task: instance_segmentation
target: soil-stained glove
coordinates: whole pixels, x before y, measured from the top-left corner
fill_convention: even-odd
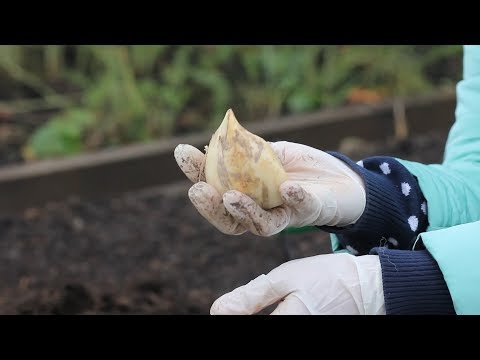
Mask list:
[[[191,181],[196,182],[189,190],[189,198],[201,215],[220,231],[226,234],[237,235],[248,231],[261,236],[268,236],[278,233],[287,227],[320,226],[345,226],[355,223],[364,212],[366,201],[365,189],[362,178],[342,161],[320,150],[304,145],[290,142],[280,141],[271,144],[281,161],[288,177],[279,189],[284,202],[281,206],[265,211],[249,197],[243,193],[233,190],[220,194],[211,186],[205,182],[205,175],[201,172],[205,154],[191,145],[183,144],[177,146],[174,153],[175,158],[180,168]]]
[[[210,311],[211,315],[249,315],[254,314],[271,305],[280,302],[271,315],[385,315],[385,308],[380,261],[377,255],[366,255],[358,257],[345,253],[314,256],[290,261],[281,265],[265,275],[261,275],[248,283],[217,299],[212,306]]]

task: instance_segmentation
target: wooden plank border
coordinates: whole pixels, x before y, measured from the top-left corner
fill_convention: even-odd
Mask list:
[[[178,143],[189,143],[201,149],[209,142],[211,133],[201,133],[180,137],[176,137],[147,144],[134,145],[61,159],[42,161],[35,163],[6,166],[0,169],[0,214],[13,212],[50,201],[60,200],[72,195],[82,198],[96,198],[149,187],[174,183],[185,179],[174,161],[173,150]],[[377,140],[393,135],[393,104],[388,102],[375,105],[360,105],[348,106],[337,109],[329,109],[307,114],[267,120],[245,125],[248,129],[270,141],[285,140],[298,142],[323,149],[335,149],[345,136],[356,136],[369,140]],[[454,93],[446,93],[405,100],[406,113],[410,131],[416,133],[424,133],[433,128],[440,129],[447,129],[453,124],[456,101]]]

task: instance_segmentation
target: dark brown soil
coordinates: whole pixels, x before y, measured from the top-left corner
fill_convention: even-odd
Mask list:
[[[262,238],[246,234],[236,237],[223,235],[206,222],[188,201],[186,183],[173,188],[127,194],[120,197],[86,202],[74,199],[27,210],[20,216],[0,217],[0,314],[208,314],[212,302],[221,295],[290,259],[330,252],[328,235],[319,231],[276,235],[270,238]],[[432,132],[429,136],[417,137],[401,144],[390,140],[377,144],[366,144],[345,148],[349,155],[356,160],[369,155],[392,155],[423,162],[441,162],[446,134]]]

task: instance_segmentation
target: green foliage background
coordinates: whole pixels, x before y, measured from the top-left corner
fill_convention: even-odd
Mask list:
[[[148,141],[177,134],[215,128],[221,120],[226,110],[231,106],[242,123],[280,115],[305,112],[347,103],[352,90],[356,88],[367,89],[384,98],[419,94],[444,88],[452,88],[461,77],[462,47],[457,45],[433,46],[424,45],[380,46],[343,45],[339,46],[239,46],[227,45],[204,46],[144,45],[126,46],[19,46],[5,45],[0,47],[0,100],[22,112],[52,107],[62,109],[32,133],[24,149],[25,155],[30,158],[46,158],[78,153],[88,150],[131,143]],[[17,101],[23,98],[35,99],[29,102]]]

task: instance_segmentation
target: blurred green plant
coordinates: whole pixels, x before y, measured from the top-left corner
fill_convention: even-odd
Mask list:
[[[7,93],[0,88],[0,98],[11,100],[22,96],[39,98],[27,110],[51,106],[62,110],[32,133],[24,151],[26,158],[44,158],[66,155],[103,147],[146,141],[176,134],[214,128],[218,125],[227,109],[231,106],[243,122],[287,114],[304,112],[354,102],[370,102],[427,92],[443,86],[452,87],[461,77],[461,46],[412,46],[360,46],[356,45],[328,46],[235,46],[231,45],[201,46],[152,45],[118,46],[9,46],[0,46],[0,77],[11,91]],[[68,89],[77,89],[81,95],[74,98]]]
[[[46,126],[41,127],[35,132],[30,140],[30,145],[24,149],[24,157],[29,158],[34,158],[40,155],[41,158],[75,154],[84,151],[85,147],[83,141],[83,135],[95,122],[95,114],[89,110],[83,109],[71,109],[68,113],[53,117]],[[35,154],[29,153],[33,150],[37,150]]]

